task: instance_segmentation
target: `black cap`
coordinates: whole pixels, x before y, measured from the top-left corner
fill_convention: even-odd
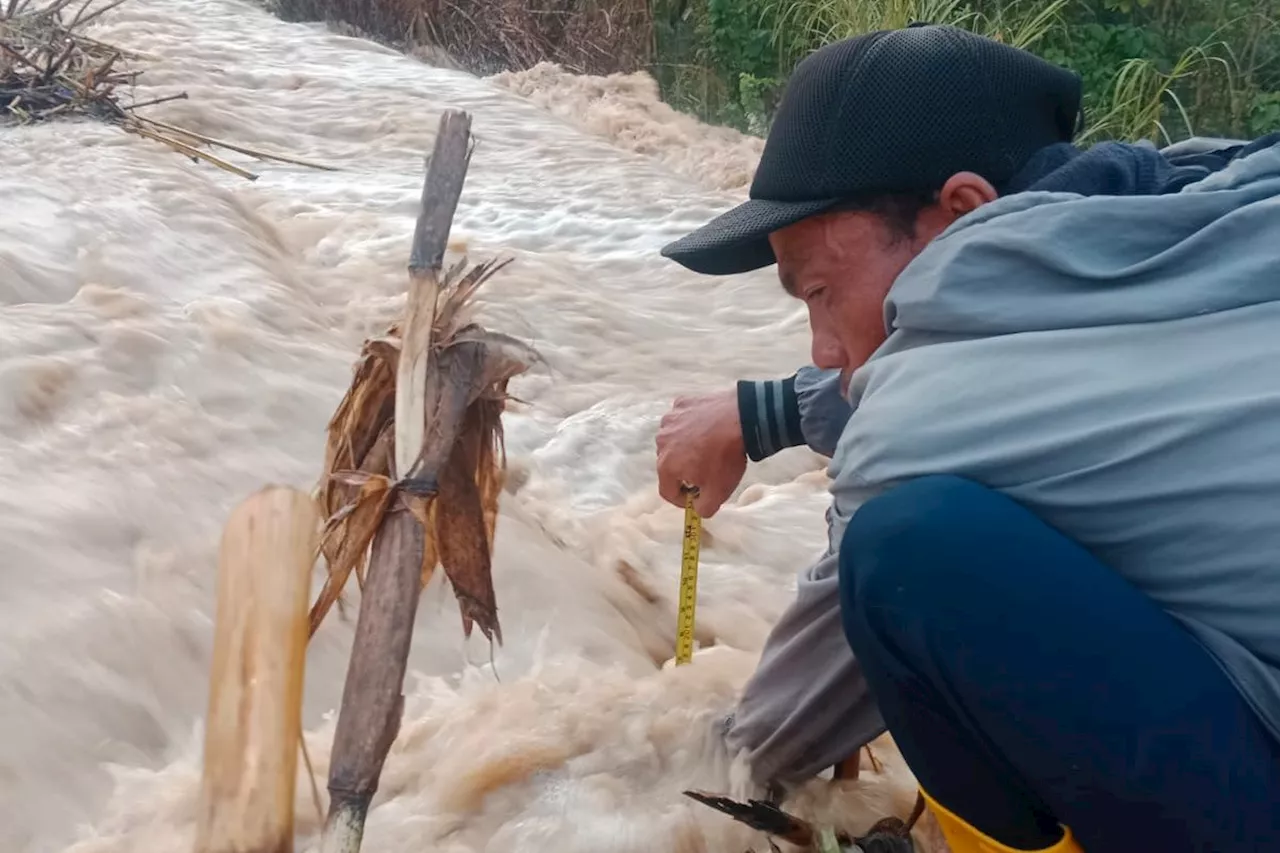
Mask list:
[[[1081,111],[1081,81],[1078,75],[1021,50],[949,25],[918,25],[903,29],[874,32],[824,46],[799,63],[788,82],[745,202],[683,238],[664,247],[662,254],[697,272],[722,275],[750,271],[776,262],[767,236],[774,231],[830,209],[851,198],[875,194],[937,190],[954,173],[972,170],[998,187],[1014,175],[1039,148],[1073,139]]]

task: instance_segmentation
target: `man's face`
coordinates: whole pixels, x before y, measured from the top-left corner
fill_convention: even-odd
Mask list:
[[[845,381],[887,339],[882,307],[893,282],[911,260],[959,216],[997,197],[994,188],[979,176],[964,172],[950,179],[939,195],[939,202],[919,212],[912,235],[896,233],[878,214],[862,212],[839,212],[811,217],[769,235],[776,258],[779,277],[786,291],[807,304],[812,336],[812,362],[819,368],[841,370]]]
[[[803,301],[808,309],[812,340],[812,362],[821,369],[840,369],[846,378],[886,340],[882,306],[894,280],[934,235],[922,235],[918,230],[915,238],[894,234],[878,215],[860,212],[842,212],[813,217],[772,234],[770,240],[777,260],[779,277],[788,293]]]

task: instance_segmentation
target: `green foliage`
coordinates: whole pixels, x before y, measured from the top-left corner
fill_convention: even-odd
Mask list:
[[[772,47],[773,22],[763,16],[758,20],[752,21],[739,4],[738,0],[707,0],[708,21],[711,43],[711,54],[716,62],[752,77],[764,76],[777,71],[778,59]]]
[[[1260,93],[1254,97],[1249,105],[1248,123],[1250,130],[1248,135],[1260,135],[1280,127],[1280,91],[1269,91]]]
[[[1114,138],[1147,139],[1163,144],[1195,134],[1252,137],[1280,128],[1280,0],[654,0],[671,7],[654,7],[658,60],[655,67],[667,99],[704,119],[764,134],[794,64],[823,44],[865,32],[925,21],[960,26],[1030,50],[1081,74],[1085,94],[1086,130],[1082,143]]]

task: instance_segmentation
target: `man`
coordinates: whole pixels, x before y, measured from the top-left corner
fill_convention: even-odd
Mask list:
[[[1280,137],[1176,151],[1108,143],[1083,152],[1072,145],[1080,113],[1080,78],[1023,52],[949,27],[923,26],[853,38],[818,51],[795,69],[762,155],[749,200],[663,251],[698,273],[732,274],[777,263],[782,286],[809,307],[814,366],[782,383],[740,383],[738,392],[678,403],[659,434],[660,488],[676,503],[681,480],[699,486],[699,512],[708,517],[732,494],[750,458],[803,442],[832,455],[828,553],[800,577],[796,600],[774,630],[727,730],[730,745],[746,750],[760,784],[797,782],[848,760],[888,726],[954,851],[1280,851],[1280,253]]]

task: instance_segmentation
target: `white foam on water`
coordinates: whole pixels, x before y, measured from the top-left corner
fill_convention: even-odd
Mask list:
[[[284,23],[238,0],[131,0],[97,24],[96,37],[147,54],[138,100],[186,91],[190,99],[152,108],[150,115],[219,138],[342,167],[331,173],[229,156],[262,175],[255,184],[179,156],[163,146],[89,121],[0,129],[0,573],[0,850],[85,853],[189,849],[193,837],[219,534],[231,506],[265,483],[313,486],[323,458],[324,427],[346,388],[360,342],[399,315],[424,162],[442,109],[469,110],[479,140],[452,236],[476,258],[503,252],[516,260],[485,289],[484,324],[532,341],[550,365],[512,387],[525,404],[506,415],[509,453],[524,485],[503,500],[494,573],[506,644],[492,653],[480,637],[464,643],[451,591],[438,580],[425,592],[414,639],[406,717],[369,819],[366,850],[740,851],[759,838],[679,794],[689,786],[728,791],[736,771],[714,733],[805,564],[823,545],[824,461],[800,449],[753,467],[736,502],[709,521],[700,578],[699,637],[713,647],[691,667],[661,671],[673,645],[681,512],[656,498],[652,443],[660,415],[676,393],[723,388],[736,378],[782,376],[806,360],[805,317],[768,272],[719,280],[694,276],[658,256],[659,247],[735,203],[746,180],[729,178],[755,143],[682,119],[677,132],[641,124],[675,120],[647,102],[625,111],[625,127],[557,108],[546,86],[480,80],[310,25]],[[322,786],[353,626],[334,614],[309,649],[305,726]],[[886,747],[886,770],[853,784],[815,786],[801,806],[862,824],[908,807],[915,792],[899,758]],[[306,781],[299,784],[299,848],[315,850],[317,819]],[[701,184],[686,151],[725,152]]]

